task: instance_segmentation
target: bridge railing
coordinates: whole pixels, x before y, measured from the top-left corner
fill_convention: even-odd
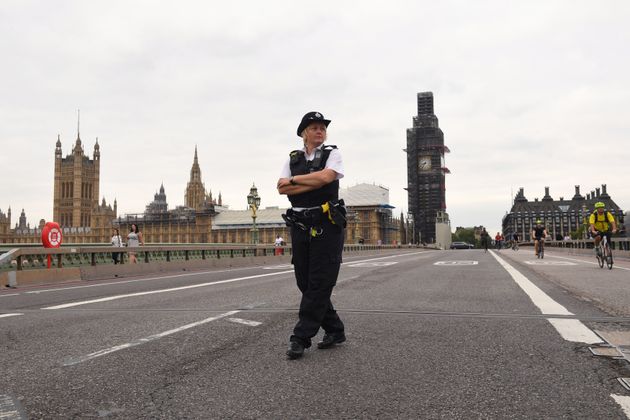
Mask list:
[[[568,241],[545,240],[545,246],[548,247],[566,248],[575,249],[594,249],[594,239],[581,239],[579,240],[566,240]],[[611,248],[622,253],[630,253],[630,238],[613,238],[611,240]],[[532,241],[519,243],[522,246],[533,246],[534,242]]]
[[[60,248],[24,247],[0,250],[0,271],[44,269],[48,267],[48,258],[51,258],[51,266],[56,268],[90,266],[109,264],[113,265],[112,253],[119,253],[119,260],[123,265],[129,262],[128,253],[135,253],[138,263],[164,262],[198,260],[263,256],[291,255],[291,246],[277,247],[270,245],[220,244],[159,245],[117,248],[109,246],[98,245],[82,246],[65,246]],[[381,249],[412,248],[417,247],[413,245],[344,245],[344,252],[368,251]]]

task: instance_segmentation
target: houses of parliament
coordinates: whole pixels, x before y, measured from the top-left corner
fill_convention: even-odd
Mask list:
[[[99,204],[99,192],[101,152],[97,137],[91,158],[87,155],[77,129],[77,138],[70,154],[63,156],[61,139],[58,135],[54,151],[53,221],[60,223],[66,244],[108,244],[111,240],[113,229],[117,227],[124,238],[133,222],[140,227],[145,243],[252,243],[253,229],[251,212],[247,210],[229,210],[222,202],[221,193],[216,199],[207,191],[202,180],[196,147],[184,198],[184,205],[169,209],[163,184],[156,193],[152,202],[147,205],[144,213],[119,215],[116,199],[109,205],[104,197]],[[345,241],[352,243],[399,243],[406,240],[404,218],[393,218],[387,189],[378,185],[361,184],[340,191],[340,196],[345,197],[350,216]],[[30,226],[23,208],[17,223],[12,227],[12,214],[10,206],[5,214],[0,207],[0,243],[11,244],[30,244],[41,243],[41,231],[46,221],[40,220],[37,226]],[[281,216],[285,209],[271,207],[257,210],[257,235],[260,243],[272,244],[278,234],[290,243],[290,233]]]

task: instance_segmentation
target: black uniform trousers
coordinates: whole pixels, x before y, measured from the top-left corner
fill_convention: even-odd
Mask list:
[[[289,340],[301,342],[307,349],[311,344],[311,338],[317,334],[321,326],[327,334],[344,333],[344,325],[335,310],[331,302],[331,294],[336,283],[342,259],[342,254],[344,239],[344,233],[342,228],[333,224],[321,214],[313,220],[302,220],[306,226],[314,225],[316,236],[311,235],[311,229],[306,230],[294,225],[291,230],[292,244],[292,263],[294,267],[297,285],[302,294],[299,312],[299,319]]]

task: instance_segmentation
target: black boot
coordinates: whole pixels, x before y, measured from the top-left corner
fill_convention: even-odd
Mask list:
[[[288,349],[286,352],[288,359],[293,360],[293,359],[297,359],[303,356],[305,347],[300,343],[296,341],[291,341]]]
[[[341,333],[330,334],[326,333],[323,337],[322,341],[318,342],[317,345],[318,349],[327,349],[334,346],[334,345],[342,343],[346,341],[345,333],[341,332]]]

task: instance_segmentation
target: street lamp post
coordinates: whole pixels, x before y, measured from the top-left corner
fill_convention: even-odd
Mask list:
[[[256,226],[257,211],[260,205],[261,199],[257,192],[257,189],[254,184],[253,184],[247,197],[247,201],[250,208],[252,212],[253,226],[251,230],[252,234],[252,244],[258,244],[258,230]]]
[[[587,216],[587,208],[585,204],[582,205],[583,221],[583,237],[584,239],[588,239],[588,235]]]

